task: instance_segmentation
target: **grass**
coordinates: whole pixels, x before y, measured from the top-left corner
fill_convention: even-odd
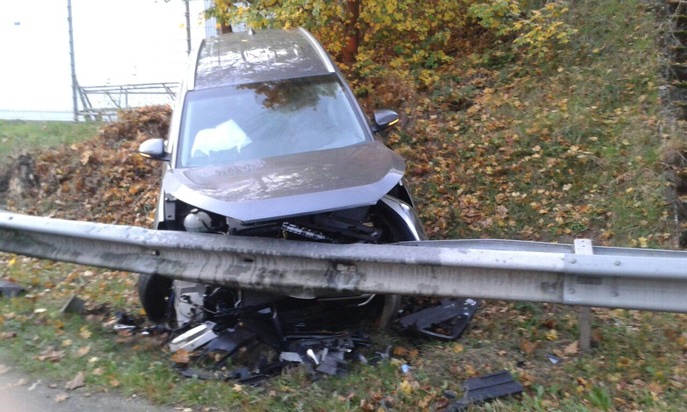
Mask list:
[[[4,154],[0,158],[0,162],[6,162],[9,157],[16,155],[26,150],[33,150],[64,145],[68,145],[91,138],[95,136],[101,124],[96,122],[63,122],[53,121],[37,122],[16,120],[0,120],[0,153]]]
[[[442,401],[445,389],[462,394],[461,383],[469,376],[507,369],[526,387],[523,397],[503,399],[479,409],[504,411],[559,410],[565,411],[596,410],[679,410],[687,400],[684,387],[687,382],[687,359],[684,355],[687,346],[683,331],[687,325],[684,315],[601,309],[595,309],[594,340],[595,346],[590,353],[568,352],[577,336],[575,308],[547,304],[487,302],[478,313],[468,333],[457,342],[414,342],[394,336],[375,336],[378,342],[391,343],[400,348],[418,348],[418,353],[399,351],[392,361],[375,366],[352,365],[348,377],[324,378],[314,381],[301,369],[291,370],[259,387],[254,388],[227,382],[202,381],[181,378],[174,369],[160,337],[116,333],[106,325],[112,316],[94,313],[86,317],[59,313],[59,307],[70,291],[60,291],[61,282],[51,290],[45,287],[55,284],[61,270],[71,273],[88,270],[74,265],[55,265],[44,270],[42,264],[20,257],[4,275],[13,278],[33,269],[36,273],[26,298],[0,300],[0,333],[14,332],[17,336],[0,338],[0,345],[11,353],[26,371],[40,374],[43,380],[67,381],[80,372],[85,372],[89,391],[112,391],[146,398],[154,402],[192,408],[214,407],[220,410],[275,411],[309,410],[351,411],[388,405],[399,411],[419,410]],[[399,367],[404,363],[411,365],[411,373],[403,373]],[[112,309],[133,309],[137,304],[128,303]],[[548,359],[553,355],[561,360],[556,365]],[[107,278],[107,271],[93,274]]]
[[[598,2],[577,2],[568,18],[579,30],[568,46],[538,65],[511,59],[460,58],[424,100],[408,108],[409,126],[389,135],[389,143],[409,159],[408,174],[419,197],[421,212],[433,237],[485,237],[565,241],[575,237],[590,237],[598,244],[646,247],[671,247],[675,237],[660,163],[663,119],[657,91],[662,82],[656,45],[658,17],[644,7],[646,2],[605,0]],[[687,404],[687,319],[686,315],[605,309],[594,309],[593,350],[581,354],[574,346],[578,333],[576,308],[545,304],[485,301],[466,335],[456,342],[417,342],[382,333],[374,336],[377,342],[420,351],[399,351],[394,360],[375,367],[354,365],[348,377],[313,380],[298,368],[255,388],[228,383],[179,378],[158,338],[118,334],[106,325],[112,315],[71,316],[57,312],[64,300],[75,293],[94,305],[108,302],[113,310],[140,311],[133,287],[134,275],[4,256],[3,278],[15,280],[28,288],[28,297],[0,300],[0,345],[12,351],[25,368],[64,381],[85,370],[89,389],[135,393],[156,402],[199,409],[213,407],[221,410],[340,411],[389,409],[407,411],[429,409],[444,402],[444,390],[462,395],[462,383],[469,377],[508,368],[526,388],[521,397],[503,399],[474,409],[490,411],[598,411],[616,410],[679,411]],[[76,133],[63,123],[63,137],[55,137],[55,145]],[[45,358],[51,351],[64,352],[56,363]],[[402,362],[413,367],[408,375],[399,369]],[[680,135],[670,134],[672,141],[681,141]]]

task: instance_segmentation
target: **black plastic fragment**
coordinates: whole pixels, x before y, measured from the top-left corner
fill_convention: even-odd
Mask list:
[[[338,352],[333,354],[331,353],[327,354],[320,362],[320,365],[316,369],[316,371],[333,376],[344,376],[347,372],[347,368],[346,370],[347,362],[343,358],[343,353]]]
[[[523,391],[522,385],[514,379],[509,371],[504,370],[495,373],[471,378],[466,381],[464,385],[465,393],[462,399],[455,402],[449,407],[448,411],[455,412],[466,410],[469,405],[483,403],[498,398],[518,394]]]
[[[243,329],[228,329],[221,333],[214,339],[207,344],[206,351],[223,351],[230,355],[243,346],[256,339],[256,334],[250,331]]]
[[[0,297],[10,297],[10,298],[19,296],[25,292],[24,288],[14,283],[8,281],[0,280]]]
[[[468,298],[451,298],[441,300],[439,305],[420,310],[400,318],[398,322],[401,328],[407,332],[445,340],[453,340],[458,338],[467,327],[479,306],[481,301]]]
[[[361,302],[333,300],[312,303],[294,299],[274,300],[263,298],[243,302],[246,306],[227,308],[221,307],[207,316],[216,324],[217,336],[203,347],[202,351],[194,362],[196,369],[188,369],[181,371],[183,376],[201,379],[229,380],[243,384],[257,385],[291,365],[300,364],[315,380],[320,375],[342,376],[346,374],[350,362],[359,362],[373,365],[390,357],[390,347],[383,353],[378,352],[369,359],[359,351],[364,348],[369,348],[372,343],[368,337],[348,331],[363,320],[370,309],[367,304],[360,306]],[[409,301],[404,309],[408,314],[395,323],[405,331],[442,339],[456,339],[463,333],[479,306],[479,301],[467,298],[453,298],[439,301],[437,299]],[[244,364],[260,353],[260,362],[247,368],[231,369],[231,365]]]

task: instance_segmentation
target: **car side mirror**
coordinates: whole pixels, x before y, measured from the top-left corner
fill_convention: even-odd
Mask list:
[[[165,151],[165,140],[161,138],[156,138],[144,141],[139,147],[138,152],[143,157],[155,160],[168,161],[170,160],[170,154]]]
[[[399,122],[399,115],[395,111],[387,109],[381,109],[379,110],[375,110],[373,114],[374,118],[373,132],[378,132],[383,130]]]

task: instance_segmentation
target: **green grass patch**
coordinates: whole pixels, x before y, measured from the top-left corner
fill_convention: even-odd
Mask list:
[[[6,162],[9,157],[25,151],[34,151],[38,149],[72,144],[97,136],[98,129],[102,124],[98,122],[71,122],[43,121],[39,122],[15,120],[0,120],[0,155],[0,162]]]

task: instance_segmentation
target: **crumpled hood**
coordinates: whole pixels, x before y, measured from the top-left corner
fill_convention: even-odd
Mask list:
[[[348,147],[289,155],[242,162],[229,165],[168,170],[164,175],[163,190],[182,201],[196,207],[245,222],[267,220],[275,218],[309,214],[374,204],[396,185],[402,178],[405,167],[404,159],[377,141]]]

